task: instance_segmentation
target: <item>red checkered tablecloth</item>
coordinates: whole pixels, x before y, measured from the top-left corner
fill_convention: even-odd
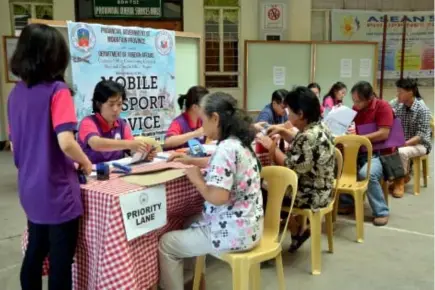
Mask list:
[[[203,203],[203,199],[185,176],[166,183],[167,211],[167,224],[163,227],[131,241],[127,241],[122,218],[119,196],[124,194],[143,189],[143,187],[125,182],[114,174],[109,181],[100,181],[90,180],[87,184],[82,186],[82,194],[85,212],[81,220],[78,243],[73,270],[74,289],[148,289],[157,283],[159,278],[158,265],[158,240],[164,233],[181,228],[188,217],[201,212]],[[263,165],[269,165],[269,159],[267,154],[259,154],[258,157]],[[27,244],[27,229],[22,238],[22,247],[24,252]],[[48,257],[44,263],[43,275],[48,275],[49,266]]]

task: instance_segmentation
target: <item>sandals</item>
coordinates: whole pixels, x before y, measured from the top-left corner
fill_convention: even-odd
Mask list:
[[[290,247],[288,251],[290,253],[295,253],[303,244],[310,236],[310,231],[311,230],[307,229],[300,235],[298,235],[292,236],[292,242]]]

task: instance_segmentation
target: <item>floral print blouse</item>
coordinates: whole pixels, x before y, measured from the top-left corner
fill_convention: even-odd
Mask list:
[[[255,246],[259,241],[262,235],[263,225],[263,204],[260,186],[260,169],[257,162],[257,158],[251,150],[243,146],[239,139],[235,138],[229,138],[219,143],[215,152],[210,159],[205,179],[207,185],[222,188],[230,192],[230,198],[227,204],[219,206],[214,205],[205,201],[202,219],[192,226],[209,226],[211,234],[211,243],[216,252],[246,250]]]
[[[298,208],[306,208],[314,210],[328,205],[332,198],[335,167],[335,148],[332,135],[322,122],[315,122],[308,125],[304,131],[300,131],[295,137],[286,155],[285,166],[295,171],[298,176],[298,190],[294,206]]]

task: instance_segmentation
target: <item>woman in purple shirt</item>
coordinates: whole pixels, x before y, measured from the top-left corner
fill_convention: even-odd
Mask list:
[[[71,269],[76,247],[79,228],[79,218],[84,213],[77,171],[74,162],[78,163],[86,175],[92,172],[92,164],[81,149],[74,136],[77,124],[72,96],[68,87],[62,79],[70,59],[68,47],[59,31],[46,25],[32,24],[25,27],[21,33],[17,46],[11,61],[11,71],[22,80],[12,90],[8,99],[8,119],[10,131],[10,139],[14,146],[14,161],[18,171],[18,184],[20,201],[28,219],[28,243],[21,270],[20,280],[22,289],[42,289],[42,266],[44,258],[49,255],[50,262],[49,289],[72,289]]]
[[[93,164],[118,160],[134,152],[146,153],[152,151],[151,146],[142,140],[135,140],[129,125],[120,117],[123,102],[127,99],[124,87],[120,84],[111,80],[106,80],[98,82],[93,93],[92,105],[94,114],[86,117],[81,121],[78,132],[78,142]],[[149,160],[153,159],[155,151],[147,155]]]
[[[197,138],[203,144],[205,140],[202,125],[202,121],[199,116],[200,107],[199,104],[202,98],[210,92],[207,89],[201,86],[193,86],[188,90],[187,94],[179,96],[178,103],[181,110],[185,109],[185,112],[181,114],[172,121],[166,133],[164,146],[165,150],[173,150],[188,147],[187,142],[191,139]]]

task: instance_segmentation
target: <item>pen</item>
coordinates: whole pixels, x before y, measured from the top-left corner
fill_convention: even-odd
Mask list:
[[[122,165],[118,163],[114,162],[112,163],[113,167],[114,167],[121,170],[126,173],[130,173],[132,171],[131,167]]]
[[[164,160],[168,160],[168,157],[164,156],[158,156],[158,154],[155,158]]]

